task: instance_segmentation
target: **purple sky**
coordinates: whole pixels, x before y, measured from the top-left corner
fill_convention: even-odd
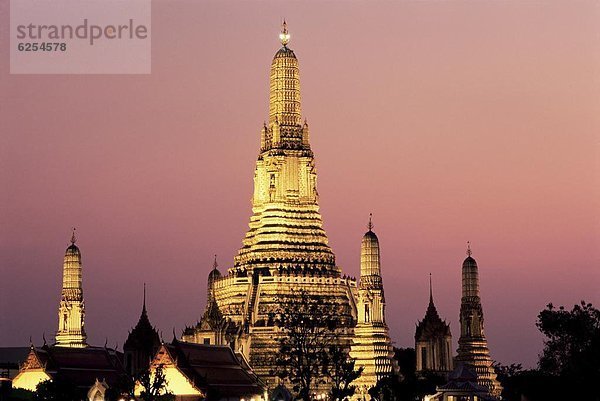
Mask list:
[[[320,203],[326,230],[344,273],[358,276],[360,241],[371,211],[381,244],[388,321],[396,346],[414,346],[415,322],[424,315],[428,299],[428,272],[432,272],[436,305],[459,339],[460,267],[465,255],[465,242],[470,239],[479,265],[486,330],[493,359],[534,365],[543,341],[535,326],[536,315],[549,302],[571,306],[582,298],[600,307],[600,2],[518,1],[307,2],[234,2],[154,1],[151,76],[108,75],[8,75],[8,1],[0,2],[0,109],[0,346],[27,345],[30,335],[40,344],[43,332],[50,341],[56,329],[63,257],[72,226],[76,226],[83,257],[87,331],[92,344],[122,344],[141,312],[142,282],[147,282],[150,319],[170,341],[173,326],[178,332],[199,318],[204,308],[207,276],[216,252],[222,271],[230,266],[249,222],[253,171],[263,121],[268,117],[268,76],[271,59],[279,46],[277,37],[282,16],[287,18],[293,48],[300,60],[303,109],[310,125],[319,176]]]

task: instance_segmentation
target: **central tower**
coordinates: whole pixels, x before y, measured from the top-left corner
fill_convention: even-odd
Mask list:
[[[195,327],[185,328],[182,340],[207,344],[229,345],[246,356],[256,373],[273,389],[280,381],[273,375],[274,357],[279,351],[278,337],[282,333],[273,320],[284,298],[287,302],[301,302],[302,293],[329,310],[340,318],[340,341],[349,347],[357,314],[355,302],[356,281],[342,276],[324,230],[318,203],[317,177],[313,152],[310,145],[308,123],[302,118],[301,105],[299,63],[294,51],[288,47],[290,37],[285,21],[280,36],[282,46],[273,56],[270,72],[269,118],[260,131],[260,146],[254,174],[254,189],[252,199],[252,213],[247,231],[233,264],[223,276],[215,266],[209,276],[207,311]]]
[[[307,275],[323,275],[338,277],[340,272],[335,265],[335,258],[322,225],[316,186],[317,176],[314,163],[314,156],[310,146],[308,123],[302,122],[299,68],[298,61],[293,51],[287,47],[289,36],[285,22],[280,36],[283,46],[276,52],[271,65],[270,78],[269,123],[264,125],[261,131],[260,151],[254,175],[253,214],[250,220],[249,229],[243,241],[243,245],[235,259],[234,269],[262,274],[273,274],[282,269],[300,269]]]

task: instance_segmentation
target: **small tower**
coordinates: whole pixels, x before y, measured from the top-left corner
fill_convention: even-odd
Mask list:
[[[361,376],[353,383],[357,388],[356,398],[364,398],[369,399],[368,390],[377,384],[378,380],[399,372],[397,362],[394,358],[394,352],[385,319],[385,300],[381,275],[380,256],[380,250],[378,238],[372,230],[373,226],[370,216],[368,227],[368,231],[364,234],[361,245],[361,270],[357,301],[357,322],[354,332],[353,343],[351,347],[350,356],[356,360],[355,366],[364,368]]]
[[[434,304],[432,289],[431,273],[430,275],[430,291],[429,304],[424,319],[417,324],[415,335],[416,367],[417,374],[427,371],[436,374],[446,376],[452,369],[452,337],[449,324],[441,319]]]
[[[84,325],[85,309],[82,286],[82,266],[80,249],[75,244],[76,242],[75,229],[73,229],[70,246],[66,249],[63,264],[63,280],[60,304],[58,314],[58,329],[55,339],[55,345],[63,347],[87,347]]]
[[[229,320],[224,317],[220,310],[215,297],[215,284],[223,277],[218,269],[217,255],[215,255],[212,269],[208,276],[207,301],[205,310],[198,324],[194,327],[188,327],[184,330],[181,341],[198,343],[208,345],[229,345],[232,349],[236,350],[235,346],[237,336],[234,327]]]
[[[502,388],[496,377],[484,332],[484,319],[479,290],[478,267],[476,262],[472,255],[470,244],[468,241],[467,246],[467,256],[462,265],[462,295],[460,313],[461,336],[458,342],[459,346],[457,352],[456,363],[462,363],[477,374],[477,383],[487,388],[492,396],[500,396]]]
[[[146,301],[146,286],[144,283],[143,301],[143,305],[141,314],[137,324],[129,334],[127,339],[124,344],[123,349],[125,357],[125,368],[130,375],[134,375],[145,369],[148,369],[151,361],[160,345],[160,338],[157,331],[150,322],[147,314]]]

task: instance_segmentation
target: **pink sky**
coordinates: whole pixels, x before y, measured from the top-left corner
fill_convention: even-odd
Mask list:
[[[151,76],[108,75],[58,76],[8,75],[8,1],[0,2],[0,123],[0,346],[27,345],[30,335],[38,345],[44,332],[50,341],[56,329],[63,257],[72,226],[76,226],[83,257],[87,331],[92,344],[122,344],[140,314],[143,281],[147,283],[150,320],[162,331],[166,340],[199,318],[204,308],[207,276],[216,252],[223,270],[230,266],[249,222],[254,162],[258,153],[260,129],[268,114],[268,76],[271,59],[279,45],[277,38],[281,17],[286,17],[300,65],[304,115],[309,121],[319,176],[318,186],[325,226],[340,266],[348,275],[358,275],[360,241],[371,211],[381,244],[389,326],[396,346],[414,346],[415,323],[424,316],[428,298],[428,273],[433,273],[435,302],[442,317],[450,322],[455,341],[459,337],[460,268],[469,239],[479,266],[487,335],[493,359],[534,366],[543,341],[535,326],[536,315],[549,302],[571,306],[582,298],[600,307],[600,3],[593,1],[518,1],[308,2],[234,2],[154,1]]]

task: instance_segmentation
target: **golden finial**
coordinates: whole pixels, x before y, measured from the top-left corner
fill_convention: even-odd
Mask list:
[[[279,36],[281,42],[283,46],[286,46],[289,42],[290,38],[290,34],[288,33],[286,20],[284,18],[282,25],[282,30]]]
[[[372,213],[370,213],[369,216],[368,230],[371,231],[372,231],[373,226],[372,219]]]
[[[471,245],[470,241],[467,241],[467,252],[466,252],[468,257],[471,257],[472,254]]]
[[[76,238],[75,233],[76,229],[77,228],[73,227],[72,232],[71,243],[73,246],[76,242]]]

